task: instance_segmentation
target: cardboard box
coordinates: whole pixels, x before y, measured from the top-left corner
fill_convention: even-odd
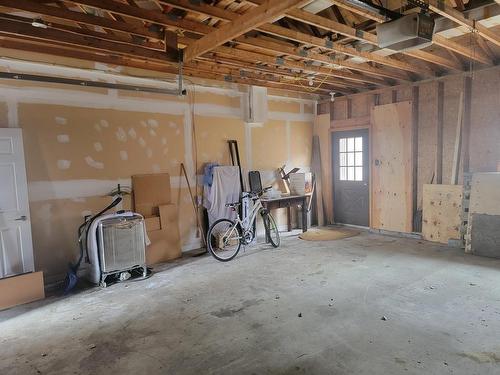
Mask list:
[[[296,195],[303,195],[312,193],[312,185],[313,187],[312,178],[312,173],[292,173],[289,177],[291,194]]]
[[[145,223],[147,234],[151,243],[146,249],[146,263],[149,265],[159,263],[181,257],[180,234],[178,224],[178,215],[177,206],[171,203],[170,178],[169,173],[160,173],[158,174],[149,174],[132,176],[132,184],[134,195],[134,203],[135,211],[145,217]]]
[[[152,231],[159,230],[161,229],[161,225],[160,218],[159,216],[153,216],[155,217],[151,217],[145,218],[145,223],[146,231],[148,232]]]
[[[0,279],[0,310],[38,300],[45,298],[44,287],[43,272],[34,272]]]
[[[150,217],[146,219],[146,230],[151,243],[146,249],[146,262],[148,265],[160,263],[175,259],[181,257],[180,234],[178,224],[178,217],[177,206],[174,204],[162,205],[158,207],[159,213],[159,217]]]
[[[171,203],[170,177],[168,173],[160,173],[156,174],[150,174],[136,175],[132,176],[132,186],[134,197],[135,212],[139,213],[145,217],[159,216],[158,206]]]

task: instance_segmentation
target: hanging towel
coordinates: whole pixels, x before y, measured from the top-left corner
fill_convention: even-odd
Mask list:
[[[240,198],[241,192],[239,178],[239,170],[238,166],[218,166],[213,168],[213,177],[212,186],[208,189],[205,185],[204,205],[207,209],[209,222],[210,227],[217,219],[226,218],[234,219],[237,213],[224,206],[228,203],[238,202]]]

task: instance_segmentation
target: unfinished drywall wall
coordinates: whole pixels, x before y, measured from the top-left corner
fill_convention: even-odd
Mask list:
[[[130,187],[130,175],[144,173],[167,172],[171,175],[172,199],[178,208],[179,224],[183,250],[198,248],[201,243],[197,236],[196,223],[187,186],[180,169],[180,163],[185,163],[193,187],[196,179],[200,181],[204,162],[230,163],[227,139],[237,139],[244,173],[251,169],[259,169],[268,180],[276,182],[275,170],[283,164],[309,169],[315,104],[313,100],[284,95],[274,91],[268,92],[269,119],[265,124],[257,125],[244,123],[242,101],[246,88],[231,84],[194,85],[190,83],[188,97],[182,98],[162,94],[90,88],[56,84],[11,81],[3,80],[0,84],[0,127],[19,127],[23,129],[36,269],[44,272],[46,283],[62,280],[69,261],[73,261],[78,254],[76,232],[84,216],[99,211],[111,201],[106,194],[119,183]],[[92,72],[62,68],[21,64],[16,65],[10,60],[7,68],[67,76],[92,77]],[[286,219],[282,211],[276,214],[279,226],[286,227]],[[122,206],[126,209],[132,207],[128,196]],[[198,182],[198,194],[202,193]],[[149,80],[147,84],[156,84]]]
[[[470,151],[470,172],[490,172],[497,171],[500,159],[500,148],[498,144],[500,133],[500,67],[474,72],[472,76],[472,97],[470,135],[468,146]],[[422,209],[422,200],[423,184],[436,183],[437,137],[438,115],[438,81],[431,81],[419,84],[417,133],[415,138],[418,151],[417,160],[418,169],[413,172],[417,174],[416,192],[417,196],[416,205],[418,209]],[[355,119],[363,119],[376,101],[380,105],[392,103],[395,98],[397,102],[412,100],[412,86],[400,86],[365,94],[358,94],[345,98],[337,98],[334,103],[330,103],[330,117],[334,124],[340,124],[344,126],[350,126],[357,123]],[[453,163],[453,153],[455,146],[460,95],[464,88],[464,75],[454,75],[441,80],[444,84],[443,107],[442,180],[444,184],[450,183]],[[462,183],[462,169],[465,144],[460,155],[459,183]],[[344,121],[351,112],[350,122]],[[391,137],[388,131],[387,136]]]

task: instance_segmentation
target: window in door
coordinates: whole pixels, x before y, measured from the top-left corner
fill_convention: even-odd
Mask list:
[[[340,170],[339,177],[340,181],[363,181],[363,138],[360,137],[339,138],[339,154],[340,158],[339,165]]]

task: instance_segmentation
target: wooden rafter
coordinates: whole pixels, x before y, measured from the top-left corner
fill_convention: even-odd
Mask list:
[[[98,54],[91,51],[69,49],[23,40],[12,40],[0,38],[0,47],[20,50],[38,53],[50,54],[58,56],[75,58],[84,60],[97,61],[107,64],[131,67],[171,74],[179,73],[175,67],[149,61],[139,61],[122,56],[111,56],[108,54]],[[246,84],[253,84],[270,88],[311,94],[313,92],[299,85],[295,85],[291,83],[284,83],[242,78],[234,78],[231,82]],[[219,72],[208,74],[189,67],[185,71],[185,75],[193,77],[208,79],[226,80],[225,75]],[[326,94],[330,89],[320,88],[316,92]],[[351,93],[354,91],[338,88],[338,92]]]
[[[474,51],[452,40],[436,34],[433,37],[433,43],[441,47],[457,53],[470,59],[475,60],[488,65],[492,65],[493,61],[486,54],[481,51]],[[430,0],[437,8],[438,4],[442,4],[442,15],[451,19],[451,14],[455,18],[454,21],[461,24],[459,21],[466,22],[466,26],[470,27],[474,25],[473,21],[465,19],[462,13],[448,6],[445,6],[443,1]],[[385,17],[375,12],[366,12],[366,9],[359,7],[350,7],[350,10],[364,16],[369,19],[381,23],[386,21]],[[426,57],[426,60],[430,62],[429,55],[421,54],[427,52],[422,50],[417,53],[422,57]],[[336,2],[338,6],[344,6],[345,0],[329,0]],[[476,23],[476,25],[480,25],[480,28],[485,29],[487,33],[494,34],[483,26]],[[414,53],[408,53],[408,55],[416,57]],[[496,38],[500,38],[497,34]],[[457,65],[457,69],[461,70]],[[446,11],[447,15],[444,14]]]
[[[147,28],[135,26],[124,22],[120,22],[93,15],[80,12],[72,11],[65,9],[46,5],[29,0],[17,1],[19,0],[0,0],[0,6],[21,10],[59,19],[72,21],[83,24],[100,27],[104,29],[122,32],[134,35],[162,40],[164,36],[155,31],[148,30]]]
[[[368,52],[359,51],[354,48],[336,43],[331,43],[321,38],[295,30],[279,26],[275,24],[266,24],[259,27],[258,30],[274,35],[310,45],[321,47],[328,50],[345,54],[349,56],[358,57],[381,64],[382,65],[411,72],[416,72],[425,75],[431,75],[434,73],[429,69],[420,67],[399,60],[391,57],[387,57]],[[362,32],[348,26],[332,20],[306,12],[294,10],[296,11],[286,13],[293,15],[302,22],[308,22],[312,25],[328,30],[333,30],[337,33],[347,36],[353,36],[358,35],[358,40],[375,45],[377,45],[376,36],[366,32]],[[227,21],[231,21],[235,19],[237,15],[229,11],[201,3],[197,4],[189,0],[160,0],[162,3],[193,12],[201,13]],[[419,51],[415,54],[409,53],[407,55],[415,58],[451,69],[458,70],[462,70],[462,67],[438,56],[424,51]],[[261,1],[253,0],[253,4],[256,5]],[[380,21],[386,18],[381,16]]]
[[[0,46],[47,53],[166,72],[176,73],[176,61],[166,53],[165,33],[178,33],[179,46],[185,49],[186,60],[184,70],[186,75],[227,81],[309,92],[307,79],[323,83],[315,92],[325,94],[330,90],[347,93],[401,83],[443,73],[448,69],[460,71],[465,69],[464,62],[454,54],[489,65],[495,64],[497,51],[487,43],[497,44],[500,36],[495,30],[468,19],[459,11],[434,0],[430,0],[431,10],[473,30],[470,39],[448,39],[438,34],[434,35],[434,44],[452,54],[443,58],[437,50],[416,50],[385,56],[369,46],[377,46],[377,37],[373,32],[373,22],[385,22],[386,18],[382,13],[348,0],[328,0],[333,6],[318,14],[313,14],[300,8],[312,0],[221,0],[211,5],[203,1],[181,0],[152,0],[158,8],[142,8],[142,3],[135,0],[0,0]],[[30,14],[38,15],[48,28],[33,28]],[[100,12],[91,12],[92,7]]]
[[[368,61],[372,61],[388,67],[424,74],[431,75],[431,71],[427,69],[420,69],[414,65],[392,58],[378,55],[368,52],[359,51],[354,48],[341,45],[337,43],[332,43],[327,40],[308,34],[273,24],[265,24],[256,29],[268,34],[284,38],[309,45],[320,47],[331,52],[340,53],[350,56],[363,58]],[[195,4],[188,0],[161,0],[161,2],[187,10],[214,16],[227,21],[232,21],[236,19],[237,15],[229,11],[205,5]],[[345,66],[357,70],[357,65],[359,69],[363,70],[363,66],[360,64],[345,62]],[[354,35],[358,31],[344,25],[344,29],[348,35]],[[369,74],[384,75],[384,71],[373,67]],[[387,77],[406,80],[408,77],[402,77],[400,73],[398,78],[394,75],[390,77],[390,73],[385,72]],[[376,37],[368,37],[367,42],[376,44]],[[334,24],[330,23],[326,27],[333,27],[341,24],[336,23]],[[322,22],[323,19],[328,21],[325,17],[320,17]],[[331,64],[331,59],[327,57]]]
[[[141,56],[144,58],[166,62],[176,63],[177,61],[171,58],[167,53],[138,46],[117,43],[95,37],[90,35],[86,36],[69,32],[49,28],[45,29],[32,27],[30,23],[21,22],[4,19],[0,19],[0,35],[13,35],[26,36],[37,39],[70,45],[77,47],[83,46],[97,50],[120,54],[127,54]]]
[[[186,48],[184,52],[184,60],[188,62],[208,51],[229,41],[269,21],[273,21],[280,17],[283,13],[292,8],[303,6],[311,2],[313,0],[266,0],[263,4],[253,9],[225,25],[213,31]]]
[[[463,13],[449,6],[443,1],[429,0],[429,9],[436,13],[453,21],[463,26],[468,27],[472,31],[476,32],[487,40],[493,43],[498,46],[500,46],[500,35],[491,31],[486,27],[480,23],[470,19],[464,17]]]

